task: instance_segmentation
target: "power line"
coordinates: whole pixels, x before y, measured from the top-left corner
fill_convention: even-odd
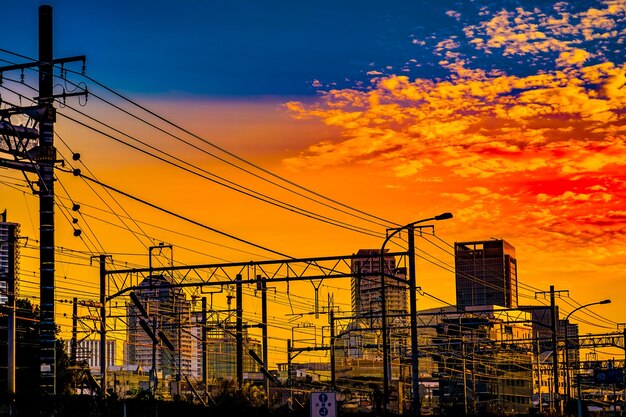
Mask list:
[[[240,242],[277,255],[289,258],[293,258],[293,257],[247,240],[219,230],[174,212],[158,206],[145,200],[103,183],[95,179],[76,171],[73,172],[57,167],[61,171],[73,174],[98,185],[102,187],[148,206],[156,210],[163,212],[179,219],[216,233],[229,238]]]
[[[258,200],[300,215],[349,230],[375,237],[381,237],[379,233],[324,216],[268,196],[209,172],[193,164],[186,162],[181,159],[130,136],[71,107],[67,107],[88,118],[94,120],[115,131],[129,137],[147,147],[161,153],[174,160],[189,166],[188,168],[139,147],[131,144],[105,132],[78,120],[66,114],[59,112],[60,115],[72,121],[97,133],[140,152],[180,169],[186,172],[245,195]]]
[[[167,124],[214,148],[236,160],[252,167],[262,172],[310,194],[352,211],[383,222],[384,224],[379,223],[343,210],[307,196],[252,172],[251,171],[205,150],[161,128],[99,96],[92,92],[90,94],[107,104],[161,132],[166,134],[182,142],[191,147],[217,159],[220,161],[280,188],[327,207],[358,218],[382,226],[389,224],[397,224],[393,222],[365,212],[330,198],[293,182],[243,158],[193,133],[181,126],[150,110],[91,77],[83,73],[85,71],[79,72],[66,68],[62,68],[63,74],[69,72],[80,75],[95,84],[125,101]],[[33,59],[4,49],[0,49],[5,52],[26,59],[33,61]],[[67,83],[68,81],[63,75],[59,77]],[[78,85],[69,81],[78,89]]]

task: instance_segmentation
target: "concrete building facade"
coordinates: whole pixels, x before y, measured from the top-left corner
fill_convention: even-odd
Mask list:
[[[161,372],[165,377],[180,374],[188,375],[191,370],[192,350],[191,335],[189,331],[191,324],[191,305],[182,289],[168,286],[173,282],[173,278],[167,275],[156,275],[142,280],[135,292],[137,297],[148,314],[149,319],[144,318],[136,305],[130,302],[127,306],[128,321],[127,334],[126,364],[140,365],[143,369],[151,369],[154,359],[156,372]],[[142,326],[141,321],[155,333],[159,339],[153,355],[153,341]],[[163,340],[164,336],[174,346],[174,350],[168,349],[166,344]]]
[[[517,262],[515,254],[515,247],[500,238],[491,240],[464,242],[455,242],[455,268],[457,305],[460,309],[470,306],[496,305],[515,309],[518,305],[517,278]]]
[[[11,292],[13,296],[17,297],[19,292],[19,280],[17,279],[19,271],[20,259],[20,253],[18,241],[20,233],[20,225],[16,223],[6,222],[6,214],[2,212],[2,217],[0,223],[0,305],[6,304],[9,300],[9,295]]]

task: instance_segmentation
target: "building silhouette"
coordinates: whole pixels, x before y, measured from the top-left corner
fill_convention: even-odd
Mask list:
[[[364,384],[379,381],[383,379],[382,358],[383,346],[382,329],[382,292],[381,279],[382,265],[386,275],[394,275],[397,279],[388,276],[384,278],[388,336],[388,351],[390,360],[390,382],[391,390],[397,393],[405,369],[399,362],[408,358],[408,350],[407,346],[409,337],[406,274],[406,268],[397,266],[395,257],[385,254],[381,265],[381,249],[360,249],[352,260],[351,267],[352,278],[351,289],[353,318],[336,341],[335,349],[336,376],[338,380],[357,381]],[[402,404],[395,393],[390,400],[389,408],[401,411]]]
[[[101,365],[100,350],[101,340],[84,339],[76,342],[76,363],[80,363],[85,362],[88,366],[91,372],[95,374],[99,374]],[[112,368],[117,365],[117,352],[118,348],[115,340],[106,340],[106,365],[108,372]],[[67,340],[65,343],[65,349],[71,357],[71,340]]]
[[[0,306],[8,303],[9,299],[9,295],[17,296],[19,287],[17,277],[19,269],[19,262],[20,254],[18,242],[20,231],[20,224],[14,223],[6,222],[6,211],[1,213],[0,222]]]
[[[356,316],[363,317],[376,313],[380,314],[382,293],[381,288],[381,276],[380,253],[380,249],[360,249],[357,253],[358,258],[353,259],[351,265],[351,271],[353,275],[351,288],[352,292],[352,309]],[[407,285],[390,277],[384,277],[385,286],[386,308],[388,314],[396,314],[407,313]],[[406,268],[397,268],[395,257],[385,255],[383,259],[386,273],[393,274],[402,280],[406,280]]]
[[[189,375],[191,368],[192,353],[191,342],[191,335],[189,331],[191,305],[182,289],[169,286],[173,283],[173,278],[168,275],[153,275],[143,280],[139,285],[135,293],[148,314],[149,319],[144,319],[137,306],[131,303],[127,305],[128,313],[126,363],[140,366],[144,369],[151,369],[153,360],[153,340],[142,327],[141,320],[156,334],[160,335],[154,354],[155,370],[165,377],[176,375]],[[169,349],[164,342],[164,337],[173,345],[174,350]]]
[[[202,328],[206,329],[206,343],[205,341],[207,379],[209,383],[222,380],[236,380],[237,350],[237,344],[235,323],[228,320],[208,320],[203,324],[201,311],[192,312],[191,342],[192,346],[192,359],[190,372],[191,376],[199,380],[203,375],[203,369]],[[244,323],[242,331],[242,342],[244,346],[244,354],[242,358],[242,368],[245,380],[263,379],[263,375],[259,371],[258,363],[253,360],[248,351],[253,350],[260,358],[262,354],[262,345],[259,340],[250,336],[248,332],[248,324]]]
[[[533,388],[533,365],[531,313],[518,310],[513,310],[499,306],[489,305],[476,307],[469,307],[464,311],[459,311],[454,306],[418,311],[418,322],[429,323],[429,327],[420,329],[420,384],[430,388],[423,401],[424,405],[435,405],[447,415],[467,415],[516,414],[527,414],[532,406]]]
[[[461,309],[472,306],[495,305],[515,309],[518,305],[517,263],[514,246],[503,240],[494,239],[482,241],[455,242],[455,259],[457,307]]]

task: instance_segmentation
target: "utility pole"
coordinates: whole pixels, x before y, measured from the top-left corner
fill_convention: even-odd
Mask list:
[[[330,356],[331,378],[331,386],[333,390],[337,389],[336,379],[335,346],[336,341],[335,328],[335,324],[334,309],[330,309],[329,313],[330,335]]]
[[[543,409],[542,386],[542,377],[541,370],[540,355],[539,332],[536,332],[536,356],[537,374],[538,388],[539,408],[539,412],[543,414]]]
[[[241,274],[237,274],[236,279],[236,378],[238,389],[241,390],[243,385],[243,302],[242,298],[243,294],[242,282],[242,278]]]
[[[382,353],[383,375],[383,383],[382,412],[384,417],[388,415],[389,390],[391,364],[390,364],[388,352],[389,348],[388,331],[386,304],[386,286],[385,269],[386,261],[384,258],[384,253],[381,249],[379,265],[381,277],[381,287],[380,292],[381,296],[382,342]]]
[[[201,320],[202,326],[201,336],[202,346],[201,350],[202,354],[202,382],[204,389],[204,398],[205,402],[208,394],[208,390],[207,383],[208,383],[207,354],[207,298],[203,296],[201,300],[202,312]]]
[[[412,363],[412,396],[411,407],[412,415],[417,417],[421,416],[421,405],[419,387],[419,361],[417,319],[417,298],[415,252],[415,241],[414,232],[415,226],[411,224],[407,227],[408,235],[408,249],[409,279],[408,281],[410,301],[410,330]]]
[[[6,210],[2,215],[2,222],[5,223],[7,233],[6,234],[7,239],[1,243],[6,244],[8,257],[7,258],[7,274],[4,278],[6,279],[6,292],[8,313],[7,332],[7,390],[10,395],[14,395],[16,391],[16,377],[15,379],[16,366],[16,302],[15,298],[17,273],[16,269],[18,249],[17,244],[18,224],[6,223]]]
[[[72,336],[70,346],[70,365],[75,367],[77,359],[77,333],[78,311],[78,301],[77,297],[73,297],[72,304]]]
[[[468,412],[467,389],[467,385],[466,362],[466,358],[465,349],[464,336],[459,332],[460,337],[462,356],[462,360],[463,382],[463,390],[464,410],[464,414],[468,416]],[[459,329],[460,331],[460,326]]]
[[[106,259],[107,255],[99,255],[100,284],[100,356],[101,388],[100,393],[102,399],[106,398],[107,382],[107,377],[106,366],[107,362],[106,345],[106,283],[107,279],[106,268]]]
[[[262,355],[263,366],[268,370],[268,362],[269,358],[268,353],[268,328],[267,305],[267,284],[265,276],[258,275],[257,279],[260,284],[261,295],[262,325],[262,349],[263,357]],[[270,379],[264,374],[264,387],[268,403],[270,399]]]
[[[551,334],[553,355],[553,383],[554,389],[553,406],[557,415],[561,413],[561,406],[559,396],[559,384],[558,361],[558,339],[557,341],[558,334],[557,330],[558,322],[558,312],[555,300],[555,294],[568,293],[568,290],[555,290],[552,284],[549,292],[536,292],[535,295],[542,294],[550,294],[551,324]]]
[[[54,275],[55,267],[54,248],[55,244],[54,225],[54,165],[56,161],[56,150],[54,146],[54,126],[55,114],[53,106],[53,53],[52,8],[48,6],[40,6],[39,12],[39,95],[38,104],[45,109],[47,117],[40,122],[40,133],[39,140],[40,156],[38,160],[40,181],[42,185],[40,192],[40,276],[41,283],[40,296],[41,310],[40,331],[41,386],[49,393],[56,394],[55,334]]]
[[[56,360],[55,356],[56,346],[55,304],[54,300],[55,286],[54,274],[55,270],[54,173],[54,167],[57,161],[54,139],[55,110],[53,103],[56,98],[87,94],[85,92],[53,94],[54,65],[77,61],[85,62],[85,57],[81,56],[58,59],[53,59],[53,29],[52,6],[42,4],[39,8],[39,56],[37,62],[0,67],[0,75],[7,71],[38,68],[39,79],[37,105],[31,108],[15,109],[11,112],[3,110],[2,115],[23,113],[39,122],[39,131],[32,129],[21,129],[8,123],[3,123],[4,134],[8,136],[17,136],[18,147],[10,148],[15,160],[0,160],[0,166],[37,174],[39,190],[35,191],[39,196],[40,206],[39,214],[40,242],[40,387],[45,394],[56,394]],[[27,149],[28,138],[32,139],[39,137],[38,146]]]

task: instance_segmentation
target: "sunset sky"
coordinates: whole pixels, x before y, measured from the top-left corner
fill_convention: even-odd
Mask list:
[[[564,314],[580,305],[611,297],[612,305],[591,307],[598,315],[577,314],[582,333],[610,333],[626,320],[626,113],[626,1],[411,1],[389,2],[211,1],[91,2],[54,0],[55,56],[87,55],[86,78],[80,76],[81,64],[69,64],[68,82],[58,79],[55,92],[87,85],[92,96],[59,105],[56,145],[66,162],[104,183],[206,225],[292,257],[349,255],[361,248],[380,248],[387,228],[450,211],[455,218],[435,224],[436,237],[418,238],[418,285],[428,294],[419,298],[420,307],[429,308],[455,302],[452,248],[455,241],[503,238],[517,248],[521,304],[546,303],[535,291],[570,290],[558,303]],[[276,259],[280,256],[207,231],[116,195],[125,213],[102,188],[59,170],[56,190],[61,206],[80,201],[82,238],[72,236],[71,211],[57,208],[57,245],[86,253],[85,259],[58,257],[58,280],[64,284],[57,298],[74,297],[70,288],[83,285],[84,296],[97,290],[97,269],[87,267],[89,253],[111,252],[116,260],[147,266],[147,246],[160,242],[173,244],[177,263],[202,263]],[[37,2],[28,0],[2,5],[1,66],[28,60],[5,51],[37,58]],[[0,174],[0,210],[7,208],[10,221],[22,223],[22,235],[38,240],[37,202],[19,173],[1,169]],[[215,175],[281,202],[342,222],[343,228],[260,201],[206,179]],[[5,87],[32,97],[37,95],[19,82],[20,72],[5,73],[1,98],[18,105],[20,100]],[[69,116],[137,147],[185,164],[187,172],[70,121]],[[349,305],[349,282],[331,282],[322,291]],[[179,131],[101,87],[106,86],[197,136]],[[99,97],[151,122],[158,130],[110,106]],[[29,272],[36,268],[28,256],[23,263]],[[72,152],[79,152],[84,166],[71,159]],[[301,296],[310,300],[311,288],[303,286]],[[26,72],[24,80],[34,86],[32,73]],[[23,250],[24,255],[36,257],[37,250]]]

